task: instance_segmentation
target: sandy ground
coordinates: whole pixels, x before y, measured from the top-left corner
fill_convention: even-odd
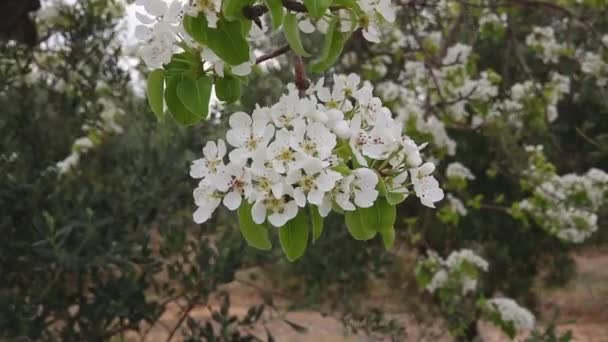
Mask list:
[[[560,311],[560,317],[558,321],[558,330],[563,331],[570,329],[574,335],[574,341],[597,342],[608,342],[608,251],[595,251],[575,256],[578,268],[577,276],[564,288],[556,290],[544,290],[541,296],[541,322],[549,318],[557,307]],[[302,310],[286,313],[277,312],[264,315],[264,322],[253,331],[265,340],[265,329],[271,331],[276,341],[302,342],[307,341],[323,342],[328,341],[376,341],[371,337],[363,333],[355,334],[346,334],[343,326],[337,318],[313,311]],[[379,307],[404,325],[407,332],[406,341],[453,341],[449,336],[432,332],[443,332],[441,320],[436,320],[435,326],[427,327],[414,317],[415,308],[395,299],[403,297],[403,291],[397,295],[389,286],[379,284],[374,287],[373,294],[366,295],[364,301],[367,305]],[[261,290],[273,289],[272,282],[259,270],[254,268],[237,272],[237,280],[221,288],[231,294],[232,314],[243,315],[250,306],[263,302]],[[160,323],[152,327],[144,341],[166,341],[170,331],[178,322],[180,315],[180,303],[174,303],[163,316]],[[489,323],[479,322],[482,340],[489,342],[510,341]],[[190,317],[200,320],[208,320],[210,313],[207,307],[198,307],[191,310]],[[284,317],[307,328],[307,332],[303,334],[296,332],[284,322]],[[286,308],[290,301],[275,295],[274,300],[277,307]],[[128,335],[127,340],[140,341],[142,336]],[[181,337],[175,337],[171,341],[181,341]],[[523,341],[525,336],[520,336],[516,340]],[[251,274],[257,275],[253,281]]]

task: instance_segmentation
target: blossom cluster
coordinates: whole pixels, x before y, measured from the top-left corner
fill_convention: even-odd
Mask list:
[[[556,39],[554,29],[548,26],[549,27],[534,27],[532,32],[526,37],[526,44],[534,50],[539,52],[541,54],[544,63],[557,63],[560,57],[568,54],[568,46],[563,43],[559,43]]]
[[[216,0],[203,1],[199,0],[137,0],[135,4],[141,7],[136,13],[139,24],[135,29],[135,37],[141,42],[140,55],[149,68],[158,68],[170,62],[172,55],[185,45],[197,46],[182,25],[185,15],[195,17],[203,13],[209,28],[217,28],[218,22],[223,15],[222,10],[222,1]],[[316,29],[323,34],[327,33],[331,21],[335,16],[339,22],[339,32],[349,34],[359,28],[366,40],[375,43],[380,42],[381,27],[386,23],[394,23],[396,15],[396,11],[390,0],[355,0],[352,5],[360,10],[355,11],[346,7],[331,11],[327,9],[325,15],[317,19],[305,12],[298,12],[298,28],[304,33],[313,33]],[[201,56],[204,60],[212,64],[219,76],[223,77],[225,63],[208,47],[202,46]],[[250,43],[259,42],[264,36],[266,28],[261,20],[258,25],[252,25],[248,35]],[[251,66],[255,63],[255,56],[252,51],[250,61],[232,67],[232,73],[242,76],[249,74]],[[304,4],[295,0],[300,5]]]
[[[488,262],[468,248],[451,252],[447,259],[443,259],[435,251],[429,251],[427,257],[417,263],[415,272],[420,286],[434,294],[437,290],[448,289],[464,295],[475,291],[477,284],[479,273],[482,271],[486,272],[489,266]]]
[[[142,10],[135,12],[139,23],[135,28],[135,36],[141,43],[139,54],[149,68],[158,68],[170,62],[172,55],[179,50],[179,46],[183,44],[194,47],[195,43],[183,27],[183,20],[186,15],[195,16],[204,12],[209,28],[216,28],[221,8],[221,1],[172,0],[168,2],[164,0],[137,0],[135,4],[141,6]],[[223,77],[226,64],[208,47],[201,47],[201,57],[209,63],[218,76]],[[231,72],[240,76],[248,75],[251,71],[251,67],[255,61],[255,55],[251,54],[250,60],[230,68]],[[248,36],[251,41],[257,39],[262,32],[257,26],[252,26]]]
[[[361,82],[359,75],[334,75],[332,87],[326,87],[322,78],[302,98],[293,83],[287,86],[288,92],[275,104],[269,107],[256,107],[252,114],[237,112],[230,117],[226,141],[233,149],[228,153],[225,140],[209,141],[203,150],[203,158],[193,161],[190,176],[201,180],[194,192],[194,199],[198,208],[194,214],[195,223],[206,222],[221,202],[230,210],[235,210],[245,201],[252,205],[251,214],[255,223],[260,224],[268,220],[274,227],[280,227],[295,217],[300,209],[310,205],[317,207],[321,216],[325,217],[336,205],[342,212],[371,207],[379,196],[379,184],[383,184],[387,193],[399,194],[405,198],[412,190],[424,205],[431,207],[445,195],[432,174],[436,166],[429,162],[423,163],[420,151],[423,147],[402,133],[402,126],[395,122],[391,113],[373,93],[372,85]]]
[[[470,73],[471,52],[473,47],[461,43],[457,43],[447,49],[439,65],[434,67],[422,61],[405,61],[404,69],[399,77],[401,82],[386,81],[379,85],[381,96],[387,102],[392,104],[399,120],[412,125],[419,132],[429,134],[432,138],[435,146],[445,149],[447,155],[455,155],[457,143],[448,135],[444,121],[465,122],[471,119],[474,126],[480,125],[484,120],[481,115],[472,116],[468,109],[471,102],[476,103],[486,102],[496,97],[498,92],[496,84],[500,80],[493,72],[482,72],[477,75]],[[439,49],[439,41],[435,41],[434,35],[430,34],[425,44]],[[430,108],[442,109],[431,115],[426,111]]]
[[[582,242],[592,235],[598,229],[597,222],[597,212],[608,196],[608,174],[600,169],[592,168],[585,174],[581,175],[571,173],[559,176],[555,173],[552,166],[548,165],[542,154],[542,146],[528,148],[531,163],[526,175],[531,179],[533,187],[533,195],[517,203],[516,209],[531,217],[535,222],[548,232],[565,241],[577,243]]]
[[[518,304],[513,299],[500,297],[490,299],[486,303],[487,309],[496,312],[499,316],[502,322],[513,325],[516,330],[529,330],[534,328],[535,324],[535,316],[528,310]]]
[[[353,20],[352,13],[348,10],[339,8],[336,12],[340,22],[340,31],[345,33],[354,31],[360,24],[363,37],[369,42],[376,43],[380,43],[380,33],[384,22],[391,23],[395,22],[396,11],[390,0],[355,0],[361,11],[359,20]],[[326,33],[329,26],[329,19],[325,16],[313,24],[314,20],[309,15],[301,12],[298,26],[301,31],[308,34],[315,32],[317,30],[322,33]]]

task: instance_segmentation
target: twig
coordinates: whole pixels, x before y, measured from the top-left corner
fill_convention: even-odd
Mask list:
[[[303,60],[300,55],[294,54],[293,59],[295,79],[295,84],[300,93],[300,97],[304,95],[310,84],[306,77],[306,74]]]
[[[170,342],[177,331],[181,326],[192,310],[196,305],[198,301],[198,298],[194,298],[194,299],[190,301],[188,305],[184,310],[180,318],[168,336],[166,342]]]
[[[289,45],[285,45],[272,51],[257,58],[256,60],[256,64],[259,64],[284,54],[288,52],[290,49]]]

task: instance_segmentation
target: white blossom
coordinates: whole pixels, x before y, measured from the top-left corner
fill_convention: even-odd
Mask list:
[[[497,311],[503,321],[512,323],[517,330],[529,330],[535,327],[535,317],[530,311],[522,307],[513,300],[509,298],[493,298],[488,301],[488,305],[493,309]]]

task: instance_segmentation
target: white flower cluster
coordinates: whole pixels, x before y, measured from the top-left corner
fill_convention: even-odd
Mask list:
[[[570,78],[553,71],[548,82],[544,84],[528,80],[521,83],[517,83],[512,86],[510,92],[510,97],[501,102],[496,102],[493,106],[492,112],[497,113],[494,118],[498,117],[498,113],[503,113],[509,117],[509,124],[515,127],[519,128],[523,127],[525,119],[535,114],[540,115],[549,122],[555,121],[558,117],[557,104],[566,95],[570,93]],[[535,106],[539,99],[543,100],[544,107],[539,108]],[[538,112],[540,108],[543,112]]]
[[[528,46],[542,54],[543,63],[558,63],[560,56],[564,55],[567,49],[566,45],[557,42],[554,31],[552,27],[534,27],[532,32],[526,38],[526,43]]]
[[[446,176],[449,178],[454,178],[470,180],[474,180],[476,178],[473,174],[467,167],[462,164],[458,162],[452,162],[447,166],[446,171]]]
[[[597,212],[608,196],[608,174],[600,169],[593,168],[583,175],[579,175],[572,173],[560,176],[546,172],[541,165],[535,165],[533,161],[527,176],[534,180],[542,180],[534,189],[532,197],[519,202],[518,209],[531,216],[535,222],[548,232],[565,241],[577,243],[583,242],[597,230]],[[542,153],[542,149],[529,148],[532,157],[538,157],[538,154]]]
[[[193,162],[190,175],[201,180],[194,192],[194,199],[198,208],[194,214],[195,223],[206,222],[222,201],[229,210],[236,210],[244,199],[252,205],[252,218],[259,225],[267,219],[273,226],[280,227],[296,216],[298,209],[308,204],[317,206],[321,215],[325,216],[331,211],[333,203],[347,212],[372,206],[380,193],[376,189],[380,176],[386,185],[387,191],[408,195],[410,185],[423,204],[431,207],[445,196],[437,181],[431,174],[436,167],[430,162],[424,164],[419,151],[425,146],[419,146],[401,132],[402,127],[393,120],[391,113],[372,92],[372,85],[361,83],[359,76],[352,74],[348,76],[335,75],[333,88],[325,87],[322,79],[301,98],[294,84],[288,85],[288,92],[272,107],[256,107],[251,116],[243,112],[234,113],[229,120],[230,127],[225,140],[234,148],[228,155],[228,164],[224,161],[227,151],[225,141],[208,142],[203,151],[204,157]],[[342,155],[346,151],[349,157]]]
[[[221,8],[221,1],[215,0],[137,0],[135,4],[141,6],[142,11],[135,12],[139,23],[135,29],[135,37],[141,42],[140,55],[149,68],[158,68],[164,64],[169,63],[174,52],[177,52],[179,44],[195,44],[183,27],[182,22],[185,15],[196,16],[200,13],[204,13],[209,27],[216,28]],[[211,66],[218,76],[223,77],[225,64],[216,54],[207,47],[202,47],[201,56]],[[244,76],[249,74],[255,61],[255,56],[252,51],[249,61],[232,67],[232,73],[239,76]],[[253,25],[249,34],[250,39],[261,33],[261,29]]]
[[[182,1],[175,0],[168,3],[163,0],[137,0],[135,4],[143,7],[144,12],[136,11],[136,16],[140,23],[135,29],[135,37],[142,42],[140,54],[145,63],[151,68],[157,68],[169,62],[174,51],[179,37],[183,37],[186,34],[181,23],[187,9]]]
[[[336,11],[339,18],[341,32],[353,32],[359,25],[362,29],[362,34],[365,39],[376,44],[380,42],[380,32],[383,22],[394,23],[396,15],[396,11],[390,0],[356,0],[357,5],[361,8],[362,12],[358,21],[353,21],[352,13],[348,10],[342,9]],[[316,29],[322,33],[326,33],[327,29],[329,25],[328,18],[324,17],[317,21],[315,26],[310,18],[307,14],[301,13],[298,25],[299,29],[305,33],[313,33]]]
[[[440,66],[432,68],[421,61],[405,61],[404,70],[399,78],[403,82],[397,83],[389,81],[383,83],[379,86],[381,95],[386,102],[391,103],[399,120],[413,125],[418,132],[427,133],[433,137],[434,145],[440,148],[444,148],[449,155],[454,155],[456,151],[456,143],[447,133],[444,121],[466,122],[471,115],[468,109],[470,102],[485,102],[497,96],[496,78],[492,72],[482,72],[478,75],[472,75],[467,67],[471,57],[471,46],[459,42],[448,48]],[[439,49],[439,41],[435,41],[435,35],[429,34],[426,43]],[[473,125],[480,125],[484,120],[476,115],[473,119]],[[441,108],[435,113],[428,113],[428,108]]]
[[[477,285],[478,275],[480,271],[486,272],[489,266],[488,262],[471,250],[467,249],[454,251],[444,260],[435,251],[429,251],[427,257],[419,262],[416,268],[416,273],[429,272],[431,276],[430,280],[426,286],[425,289],[431,293],[448,286],[457,288],[462,295],[475,291]]]
[[[488,9],[484,9],[479,19],[479,25],[482,26],[490,25],[491,26],[495,26],[503,28],[507,26],[507,18],[508,18],[506,13],[501,13],[500,15]]]
[[[218,21],[221,16],[222,4],[221,0],[138,0],[134,3],[139,6],[141,10],[136,12],[136,16],[139,22],[135,29],[135,37],[141,42],[140,55],[148,67],[157,68],[169,62],[180,44],[189,44],[193,42],[183,28],[182,21],[185,15],[196,16],[203,13],[210,28],[216,28]],[[339,28],[341,32],[352,32],[361,26],[363,35],[368,41],[376,43],[380,42],[380,29],[383,22],[393,23],[395,19],[395,9],[390,0],[357,0],[356,3],[361,10],[357,15],[357,20],[353,20],[353,14],[350,10],[342,9],[336,11],[340,24]],[[326,33],[329,26],[329,16],[324,16],[314,24],[307,13],[298,13],[300,19],[298,26],[303,33],[311,33],[318,29],[321,33]],[[204,48],[202,52],[203,59],[212,64],[214,69],[219,76],[223,78],[224,62],[208,48]],[[252,52],[250,61],[234,67],[232,71],[235,75],[243,76],[250,74],[250,69],[256,59]],[[249,40],[259,42],[265,32],[254,24],[249,33]]]
[[[608,63],[602,58],[601,54],[593,52],[578,50],[577,53],[577,57],[580,62],[581,66],[581,71],[586,74],[590,75],[596,78],[596,83],[598,87],[605,87],[608,83]]]
[[[498,298],[493,298],[487,301],[488,309],[496,311],[500,316],[503,322],[507,323],[508,322],[512,323],[517,330],[529,330],[534,328],[535,322],[535,316],[530,311],[516,303],[513,299],[496,297]]]

